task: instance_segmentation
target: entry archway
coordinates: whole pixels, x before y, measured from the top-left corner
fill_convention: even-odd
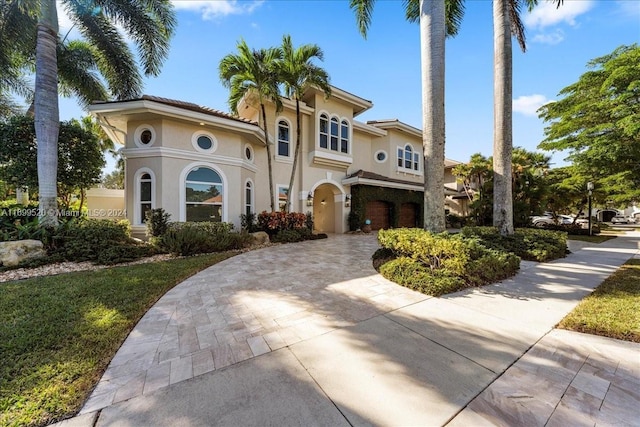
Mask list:
[[[313,205],[314,231],[321,233],[341,233],[345,231],[345,227],[343,223],[343,212],[344,206],[343,201],[344,199],[342,190],[332,183],[322,183],[313,190]]]

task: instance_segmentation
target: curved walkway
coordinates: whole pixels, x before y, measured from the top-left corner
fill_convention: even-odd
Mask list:
[[[638,238],[619,238],[577,251],[564,259],[545,264],[525,263],[516,277],[484,288],[471,289],[441,298],[432,298],[396,285],[379,276],[371,266],[371,255],[378,246],[374,235],[339,235],[323,240],[276,246],[241,254],[202,271],[168,292],[139,322],[116,355],[77,420],[99,425],[421,425],[468,424],[543,425],[549,420],[565,420],[560,401],[571,387],[592,390],[580,371],[593,374],[594,359],[608,375],[608,386],[598,404],[613,413],[629,413],[632,417],[639,407],[637,354],[639,345],[604,339],[606,346],[573,344],[561,351],[559,346],[573,341],[548,335],[558,321],[618,266],[638,253]],[[627,399],[605,400],[609,389],[622,390]],[[543,343],[549,343],[545,351],[533,352]],[[601,415],[598,408],[591,421]]]

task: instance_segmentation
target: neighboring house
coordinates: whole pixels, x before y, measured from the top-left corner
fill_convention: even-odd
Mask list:
[[[125,146],[121,152],[126,161],[125,178],[126,213],[135,233],[144,231],[144,214],[148,209],[163,207],[173,221],[227,221],[239,226],[241,214],[270,211],[266,149],[262,142],[262,131],[258,124],[259,106],[245,98],[238,107],[239,117],[190,103],[151,96],[133,100],[97,103],[90,106],[90,111],[114,141]],[[421,131],[397,120],[357,121],[355,117],[373,106],[372,102],[334,87],[328,100],[318,89],[307,90],[301,104],[302,147],[294,181],[291,211],[313,213],[317,232],[347,232],[347,216],[352,209],[363,219],[370,219],[374,229],[402,226],[422,226],[424,175]],[[267,116],[270,141],[272,145],[275,204],[280,208],[284,206],[292,166],[296,135],[295,103],[285,99],[283,111],[277,113],[273,105],[268,106]],[[452,199],[463,194],[450,169],[459,162],[446,160],[445,181],[448,209],[458,213],[458,202]]]

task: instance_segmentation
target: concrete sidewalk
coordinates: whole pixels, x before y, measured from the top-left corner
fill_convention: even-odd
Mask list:
[[[552,329],[583,298],[628,259],[638,253],[638,236],[621,237],[595,246],[577,245],[567,258],[544,264],[525,263],[516,277],[490,286],[468,290],[440,298],[431,298],[388,283],[370,267],[370,256],[376,245],[373,236],[332,236],[329,240],[274,247],[237,256],[189,279],[191,286],[178,287],[154,316],[164,320],[149,324],[128,338],[101,382],[79,417],[62,422],[60,426],[85,425],[111,426],[308,425],[568,425],[620,424],[638,425],[640,401],[640,345]],[[207,327],[192,326],[197,340],[187,342],[194,318],[203,319],[193,310],[189,312],[187,327],[175,324],[177,349],[160,361],[162,351],[167,351],[173,320],[183,318],[186,308],[179,304],[186,299],[206,309]],[[232,309],[246,328],[255,325],[252,334],[225,335],[230,323],[211,321],[223,300],[222,314]],[[250,351],[238,352],[236,344],[220,344],[225,336],[247,345]],[[196,359],[208,350],[212,356],[208,371]],[[258,282],[242,283],[241,276],[258,277]],[[126,366],[127,375],[116,376],[118,366]],[[209,300],[202,289],[218,289]],[[221,348],[228,348],[227,360],[218,356]],[[134,381],[135,387],[126,387],[125,380]],[[165,368],[166,380],[156,372]]]

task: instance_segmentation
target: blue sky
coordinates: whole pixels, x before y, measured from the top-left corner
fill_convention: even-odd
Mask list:
[[[322,64],[331,76],[331,84],[374,102],[374,107],[356,118],[362,120],[397,118],[415,127],[421,127],[420,53],[418,25],[405,22],[401,0],[378,0],[367,40],[361,38],[347,0],[193,1],[175,0],[178,25],[169,56],[159,77],[146,80],[144,93],[192,102],[226,111],[228,94],[219,81],[217,68],[221,57],[236,51],[236,42],[243,37],[251,47],[259,48],[280,45],[283,34],[291,34],[294,45],[314,42],[323,49],[326,58]],[[586,65],[589,60],[609,53],[620,45],[640,42],[640,0],[568,0],[558,9],[550,2],[540,0],[540,5],[531,13],[523,16],[527,31],[527,53],[522,53],[514,39],[513,73],[514,115],[514,144],[533,151],[544,136],[544,124],[534,112],[540,105],[555,99],[561,89],[574,82],[587,70]],[[492,4],[490,0],[466,0],[465,15],[459,36],[446,40],[446,157],[466,162],[473,153],[479,152],[486,156],[491,156],[493,136],[493,69]],[[62,99],[60,112],[62,120],[85,115],[73,99]],[[557,166],[564,164],[562,153],[553,156],[552,162]],[[61,15],[61,27],[69,26],[66,18]]]

